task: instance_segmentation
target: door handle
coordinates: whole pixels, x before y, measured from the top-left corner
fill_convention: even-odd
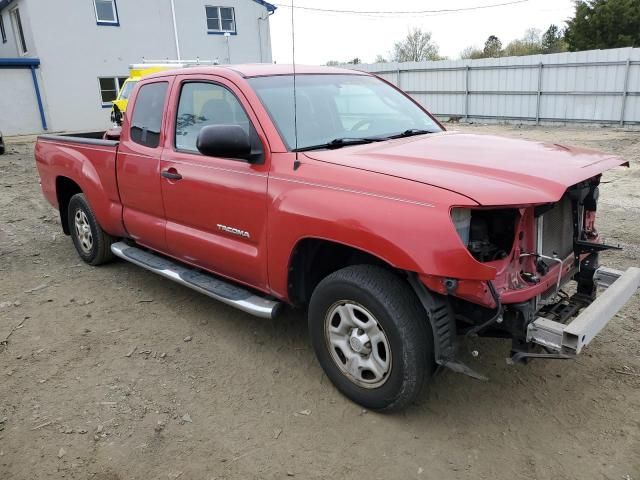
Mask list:
[[[168,179],[173,180],[180,180],[183,178],[182,175],[177,172],[173,167],[169,169],[161,172],[161,176]]]

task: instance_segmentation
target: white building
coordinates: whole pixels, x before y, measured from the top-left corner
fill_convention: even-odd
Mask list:
[[[128,65],[151,59],[196,59],[229,63],[271,62],[269,19],[276,7],[262,0],[0,0],[0,129],[5,135],[35,133],[44,131],[79,131],[104,130],[109,124],[109,110],[121,84],[128,75]]]

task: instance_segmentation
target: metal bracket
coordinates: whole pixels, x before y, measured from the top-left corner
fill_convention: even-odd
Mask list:
[[[574,240],[574,251],[577,256],[583,253],[590,253],[603,251],[608,250],[622,250],[622,247],[619,246],[609,245],[602,243],[594,243],[581,240]]]
[[[607,288],[613,284],[618,278],[622,276],[624,272],[622,271],[601,266],[596,269],[594,273],[593,279],[599,286],[603,288]]]
[[[543,317],[539,317],[527,327],[527,340],[547,348],[557,351],[562,350],[562,338],[565,325],[555,321]]]
[[[415,273],[410,273],[408,276],[409,282],[426,311],[433,332],[434,348],[434,353],[436,362],[440,367],[449,369],[455,372],[464,374],[475,379],[486,381],[487,377],[475,371],[457,359],[456,358],[457,346],[455,318],[445,297],[430,292],[419,279]]]
[[[458,361],[453,360],[444,361],[441,365],[443,368],[447,368],[457,373],[461,373],[477,380],[484,381],[488,381],[489,378],[477,372],[471,368],[464,364]]]
[[[541,345],[558,353],[579,354],[584,347],[600,332],[613,317],[626,303],[637,290],[640,285],[640,268],[630,267],[624,273],[604,267],[599,267],[594,274],[594,279],[598,282],[608,286],[607,290],[582,311],[572,322],[566,325],[543,317],[538,318],[527,326],[527,341]]]
[[[575,355],[571,354],[551,353],[543,353],[521,352],[516,352],[509,358],[507,358],[507,364],[512,365],[522,362],[526,360],[535,358],[540,359],[574,359]]]

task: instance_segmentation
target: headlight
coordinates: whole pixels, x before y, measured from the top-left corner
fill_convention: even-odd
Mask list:
[[[462,242],[466,247],[469,242],[470,229],[471,221],[471,210],[466,208],[453,208],[451,211],[451,217],[457,232]]]

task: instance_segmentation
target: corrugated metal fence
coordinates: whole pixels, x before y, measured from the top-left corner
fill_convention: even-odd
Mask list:
[[[422,62],[364,64],[356,65],[357,69],[375,73],[397,85],[410,94],[436,115],[442,117],[460,117],[464,120],[487,120],[499,121],[585,123],[631,125],[640,124],[640,48],[617,49],[489,59]]]

